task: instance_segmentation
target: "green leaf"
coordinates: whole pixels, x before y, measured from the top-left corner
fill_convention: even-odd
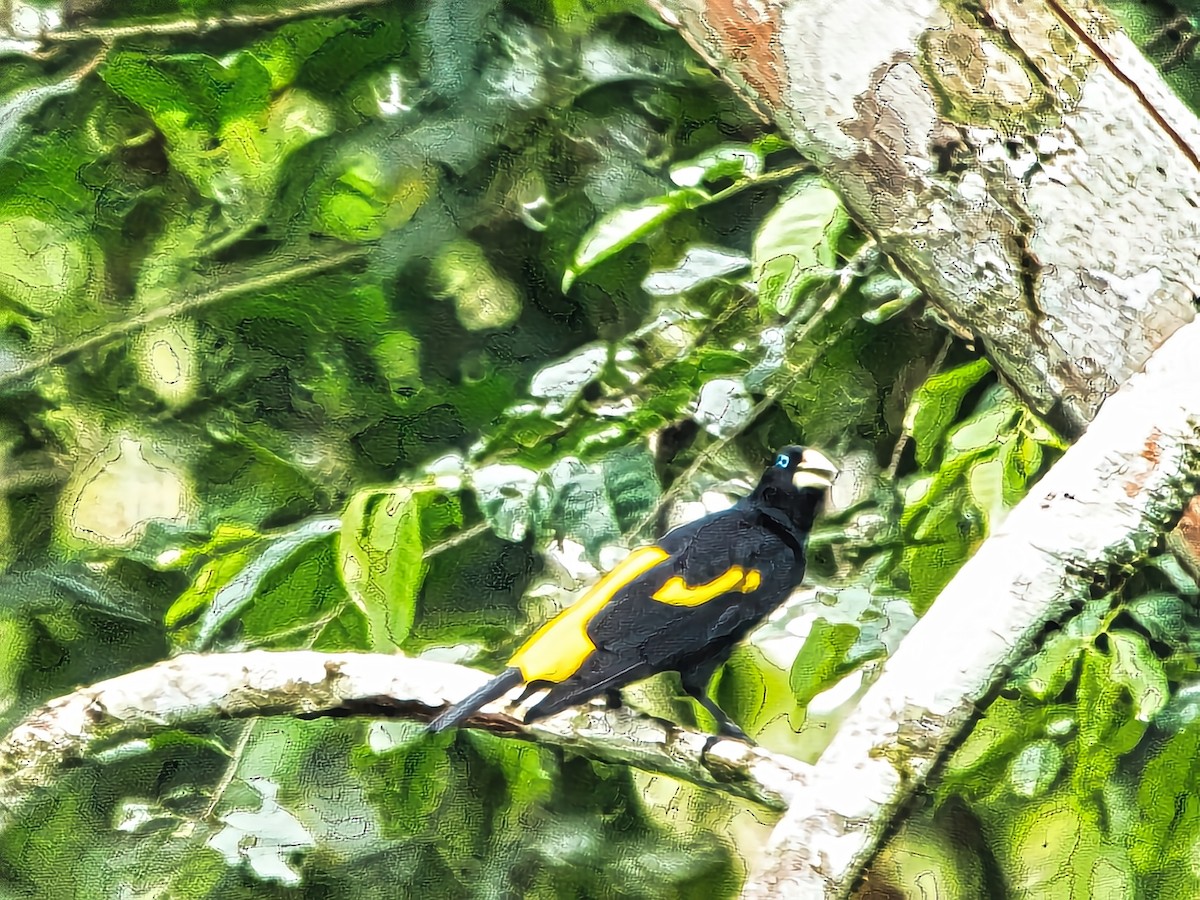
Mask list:
[[[1191,627],[1188,621],[1188,605],[1178,596],[1174,594],[1156,592],[1142,595],[1126,603],[1123,608],[1156,640],[1172,646]]]
[[[271,74],[253,53],[239,52],[219,60],[202,54],[159,55],[123,50],[110,55],[99,74],[113,90],[144,109],[166,140],[166,152],[173,167],[194,183],[200,192],[228,209],[226,218],[235,234],[247,230],[267,212],[267,201],[274,194],[283,162],[298,148],[330,131],[333,123],[329,109],[304,91],[293,90],[273,95]]]
[[[1005,511],[1003,484],[1004,474],[1003,463],[999,453],[980,453],[966,472],[971,504],[983,514],[982,526],[985,531],[990,530],[992,523]],[[1010,439],[1001,444],[1001,453],[1004,445],[1014,442]]]
[[[1030,439],[1041,445],[1057,450],[1066,450],[1070,444],[1038,417],[1028,410],[1023,410],[1021,427],[1028,435]]]
[[[342,526],[338,519],[314,518],[273,539],[262,552],[234,572],[225,570],[215,574],[228,577],[212,595],[211,603],[201,621],[195,644],[199,648],[207,647],[220,629],[249,606],[263,587],[265,581],[287,563],[300,551],[326,539]],[[177,603],[177,607],[191,605]]]
[[[905,415],[904,429],[915,440],[917,461],[923,467],[929,467],[942,439],[957,416],[959,408],[965,396],[991,369],[987,359],[980,358],[962,365],[930,376],[916,391]]]
[[[434,261],[433,270],[439,296],[453,299],[460,324],[469,331],[499,330],[510,326],[519,317],[522,306],[522,296],[515,284],[498,272],[488,259],[481,246],[472,241],[458,240],[442,248]]]
[[[1122,693],[1112,676],[1112,657],[1097,650],[1092,646],[1084,652],[1079,681],[1076,713],[1080,726],[1080,739],[1082,744],[1093,746],[1101,745],[1116,728],[1123,717],[1120,706]]]
[[[338,177],[319,187],[316,203],[316,224],[322,232],[353,242],[372,241],[406,224],[426,202],[435,186],[436,174],[430,167],[416,164],[392,165],[375,153],[360,151],[343,161],[344,168]],[[449,245],[439,259],[439,287],[452,297],[469,284],[472,276],[460,277],[447,289],[443,280],[446,275],[454,276],[463,263],[486,274],[489,279],[496,279],[480,249],[471,242],[457,241]],[[461,259],[464,248],[470,257],[469,261]],[[453,261],[447,270],[447,258]],[[503,287],[504,291],[511,292],[511,287]]]
[[[911,286],[896,298],[883,302],[861,314],[861,318],[869,324],[879,326],[900,315],[913,306],[922,296],[921,292],[916,288]]]
[[[296,22],[287,22],[271,30],[269,35],[254,44],[252,52],[270,74],[272,91],[279,91],[293,81],[306,60],[331,38],[347,30],[350,26],[350,21],[342,17],[326,19],[313,17]]]
[[[1113,653],[1112,677],[1114,683],[1122,686],[1128,691],[1133,704],[1134,718],[1140,722],[1148,722],[1163,708],[1169,697],[1169,687],[1162,663],[1143,636],[1134,632],[1119,630],[1109,632]]]
[[[776,207],[762,222],[755,237],[752,252],[753,276],[759,287],[760,308],[775,314],[786,315],[793,309],[799,296],[810,287],[833,276],[837,260],[836,245],[850,221],[839,197],[817,177],[803,177],[792,185]]]
[[[805,706],[816,696],[839,681],[855,667],[847,661],[847,654],[857,641],[860,629],[855,624],[830,622],[822,617],[814,621],[811,629],[791,668],[790,679],[791,688],[799,705]]]
[[[362,490],[351,498],[342,516],[342,526],[338,536],[339,575],[352,601],[363,613],[368,623],[372,651],[393,652],[401,646],[411,630],[415,615],[416,601],[426,569],[423,556],[420,507],[424,493],[404,485],[385,490]]]
[[[695,188],[720,179],[755,179],[761,175],[765,165],[764,154],[753,146],[742,144],[724,144],[711,148],[693,159],[673,164],[668,175],[677,186],[685,188]]]
[[[549,504],[550,492],[542,483],[539,473],[527,467],[501,463],[479,467],[472,474],[471,482],[476,494],[480,509],[492,530],[502,539],[514,542],[524,539],[527,534],[539,526],[542,511]]]
[[[216,556],[203,564],[190,581],[187,587],[176,599],[165,613],[164,622],[168,628],[174,628],[197,615],[203,610],[210,608],[217,593],[234,579],[257,555],[263,542],[258,541],[240,547],[220,550]]]
[[[1076,765],[1072,780],[1076,791],[1084,795],[1103,788],[1115,772],[1119,759],[1135,747],[1147,729],[1145,722],[1131,715],[1126,697],[1136,691],[1144,696],[1142,703],[1154,704],[1152,683],[1144,688],[1121,683],[1133,680],[1128,673],[1129,659],[1135,650],[1124,649],[1119,660],[1117,652],[1105,653],[1090,647],[1084,654],[1077,691],[1076,718],[1080,727],[1075,745]]]
[[[1058,697],[1073,678],[1080,655],[1090,642],[1064,631],[1059,631],[1049,637],[1036,654],[1023,662],[1014,670],[1010,683],[1027,695],[1044,702],[1051,701]]]
[[[1200,684],[1190,682],[1179,687],[1156,717],[1153,726],[1167,732],[1177,733],[1194,726],[1200,719]]]
[[[986,395],[975,412],[961,422],[951,428],[947,435],[945,456],[948,460],[954,455],[996,450],[998,444],[1008,432],[1013,431],[1022,412],[1021,406],[1011,394],[1003,389],[997,388]]]
[[[844,333],[836,339],[817,340],[815,346],[820,347],[817,364],[810,367],[805,378],[795,379],[780,401],[790,420],[800,427],[805,440],[817,446],[841,440],[846,434],[859,428],[873,428],[878,414],[878,398],[881,388],[874,374],[862,363],[871,352],[867,343],[872,331],[864,326],[856,332]],[[794,363],[800,361],[793,358],[788,361]]]
[[[795,711],[796,701],[787,669],[772,662],[759,648],[747,643],[736,647],[728,662],[718,670],[712,693],[718,704],[749,734],[756,736],[761,728],[776,720],[788,721],[788,715]]]
[[[1024,497],[1032,480],[1040,470],[1044,458],[1043,445],[1030,438],[1023,432],[1018,432],[1015,436],[1004,442],[1000,457],[1003,470],[1003,500],[1006,506],[1013,506]]]
[[[645,239],[664,223],[681,212],[697,207],[711,198],[706,192],[686,187],[636,205],[620,207],[604,215],[585,234],[576,250],[571,264],[564,274],[561,291],[567,292],[580,275],[634,243]]]
[[[602,461],[604,481],[617,523],[622,532],[626,532],[651,512],[655,507],[661,494],[661,488],[653,457],[643,443],[626,446],[606,455]]]
[[[265,777],[244,782],[253,790],[260,793],[260,801],[254,809],[233,809],[218,817],[222,825],[207,841],[207,846],[219,852],[232,868],[244,863],[261,881],[295,888],[303,882],[296,855],[316,846],[316,837],[295,814],[275,800],[280,786]]]
[[[422,386],[420,359],[421,349],[420,341],[408,331],[398,330],[383,334],[372,349],[372,356],[376,361],[390,388],[395,393],[416,390]]]
[[[1012,895],[1028,900],[1060,900],[1064,898],[1103,897],[1115,900],[1134,900],[1135,884],[1129,861],[1122,847],[1106,840],[1098,825],[1094,808],[1068,793],[1055,792],[1036,804],[1022,807],[1012,820],[1004,823],[1007,839],[996,843],[1001,869],[1009,875],[1006,884]]]
[[[103,282],[103,260],[92,240],[86,235],[74,236],[56,225],[28,216],[21,215],[0,220],[0,303],[24,315],[43,317],[52,315],[64,305],[89,301],[96,296],[98,285]]]
[[[648,294],[661,297],[677,296],[707,283],[733,274],[749,267],[750,259],[740,252],[694,244],[688,247],[683,256],[672,268],[655,270],[648,273],[642,282],[642,289]]]
[[[1200,754],[1200,729],[1192,725],[1172,737],[1146,765],[1137,788],[1136,800],[1139,814],[1132,823],[1129,843],[1131,859],[1138,871],[1147,874],[1163,872],[1171,856],[1190,853],[1200,835],[1200,797],[1196,782],[1196,761]]]
[[[266,110],[271,94],[271,76],[252,54],[240,53],[225,61],[200,54],[157,55],[123,50],[110,55],[100,71],[101,76],[112,89],[144,109],[167,139],[173,161],[185,170],[199,171],[204,157],[211,155],[211,148],[204,144],[227,122],[237,117],[256,116]]]
[[[444,796],[455,780],[454,771],[442,740],[423,739],[418,729],[406,729],[411,736],[409,740],[396,743],[394,748],[375,756],[363,752],[356,755],[355,761],[359,779],[365,786],[371,806],[375,808],[382,837],[392,840],[430,834]]]
[[[178,55],[166,58],[139,52],[121,51],[109,55],[98,74],[116,92],[146,110],[169,141],[177,142],[186,130],[214,132],[220,123],[221,95],[228,87],[225,70],[218,60],[204,55]],[[263,85],[263,98],[269,93],[270,80],[268,75]],[[246,86],[241,93],[244,98]]]
[[[31,651],[35,649],[35,630],[29,620],[6,613],[0,613],[0,714],[7,712],[14,701],[19,695],[21,684],[31,657]]]
[[[995,457],[995,447],[990,447],[974,452],[959,453],[945,460],[933,476],[914,481],[905,493],[903,510],[900,519],[900,527],[911,534],[915,540],[926,540],[930,534],[943,532],[926,521],[932,519],[943,521],[951,517],[961,506],[971,466]],[[934,514],[939,507],[943,510],[939,517]]]
[[[1022,797],[1033,798],[1046,792],[1054,782],[1063,766],[1064,756],[1062,749],[1053,740],[1041,739],[1026,745],[1014,756],[1008,768],[1007,777],[1013,792]]]
[[[1171,586],[1179,593],[1186,596],[1193,597],[1200,595],[1200,587],[1195,580],[1179,562],[1174,554],[1168,553],[1150,557],[1145,564],[1158,570],[1169,582]]]
[[[607,344],[596,342],[583,345],[564,358],[556,360],[541,367],[529,381],[529,394],[544,401],[543,413],[548,416],[559,416],[572,405],[586,387],[598,379],[610,361],[611,349]]]
[[[995,792],[1003,782],[1001,775],[1010,756],[1028,741],[1040,725],[1040,714],[1030,715],[1029,703],[999,697],[991,703],[972,728],[963,742],[948,759],[939,792],[953,791],[971,798],[986,797]]]

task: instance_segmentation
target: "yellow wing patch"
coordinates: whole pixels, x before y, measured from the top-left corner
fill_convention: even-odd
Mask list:
[[[508,664],[519,669],[525,682],[542,681],[558,683],[573,675],[588,656],[596,649],[586,629],[596,614],[630,581],[668,558],[669,554],[659,546],[648,546],[634,551],[612,570],[598,581],[576,602],[542,625],[515,653]]]
[[[698,586],[688,586],[681,576],[672,577],[653,595],[653,599],[669,605],[691,607],[698,606],[708,602],[723,594],[734,591],[748,593],[757,589],[761,583],[760,573],[752,568],[748,570],[740,566],[732,566],[726,572],[709,582]]]

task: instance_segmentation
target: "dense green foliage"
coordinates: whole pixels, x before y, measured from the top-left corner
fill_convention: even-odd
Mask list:
[[[0,726],[56,695],[185,650],[314,648],[429,654],[493,670],[530,630],[634,542],[737,495],[781,443],[812,442],[845,465],[832,508],[814,538],[808,590],[732,658],[715,687],[720,701],[765,747],[813,759],[863,684],[979,543],[1065,446],[1001,386],[976,351],[951,338],[883,261],[808,165],[637,4],[610,0],[384,3],[179,34],[163,22],[229,11],[227,3],[125,4],[89,9],[90,25],[137,25],[110,44],[71,40],[46,56],[6,56],[0,76]],[[715,897],[733,894],[770,817],[701,789],[478,732],[424,736],[413,722],[264,720],[156,736],[70,770],[0,837],[0,896]],[[911,821],[882,854],[877,877],[916,884],[915,859],[967,896],[1185,896],[1200,889],[1191,858],[1200,830],[1192,763],[1200,736],[1192,687],[1200,659],[1193,580],[1164,554],[1051,634],[986,711]],[[712,726],[666,677],[629,693],[639,708],[702,728]]]

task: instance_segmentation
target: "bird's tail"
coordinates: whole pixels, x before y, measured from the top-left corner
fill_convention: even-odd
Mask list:
[[[428,733],[436,733],[459,724],[488,703],[496,699],[521,683],[523,679],[518,668],[510,667],[472,694],[455,704],[432,720],[427,727]]]
[[[588,680],[582,683],[565,682],[554,686],[542,699],[525,713],[524,719],[525,724],[553,715],[571,706],[578,705],[594,697],[649,675],[652,670],[643,661],[629,665],[624,665],[609,672],[593,672]]]

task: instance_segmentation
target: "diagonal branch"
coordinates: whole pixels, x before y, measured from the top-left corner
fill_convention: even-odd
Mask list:
[[[367,248],[352,248],[320,257],[311,258],[277,269],[255,273],[241,280],[223,282],[209,289],[183,298],[175,302],[114,321],[85,336],[0,372],[0,391],[21,380],[69,358],[138,332],[159,321],[176,316],[188,315],[242,294],[270,289],[297,279],[323,274],[367,255]]]
[[[448,703],[480,687],[489,676],[479,671],[446,663],[379,654],[255,651],[241,653],[185,655],[75,691],[33,712],[0,743],[0,832],[14,822],[24,802],[38,791],[52,789],[59,771],[108,747],[156,732],[222,719],[285,715],[308,718],[355,715],[426,720]],[[590,707],[570,711],[526,727],[493,703],[471,719],[472,723],[512,737],[558,746],[590,759],[632,766],[720,790],[776,810],[784,809],[805,778],[809,766],[740,742],[687,731],[663,721],[625,709],[613,710]]]
[[[843,724],[773,834],[760,871],[747,884],[744,897],[826,898],[846,896],[895,814],[969,722],[977,704],[1029,648],[1047,622],[1067,615],[1072,600],[1086,598],[1091,585],[1108,579],[1113,569],[1145,555],[1194,493],[1200,461],[1200,322],[1179,329],[1100,411],[1088,429],[958,573],[884,666],[882,675]]]
[[[9,10],[4,21],[0,22],[0,35],[6,35],[13,39],[49,45],[97,41],[110,45],[122,39],[155,35],[169,36],[193,34],[199,35],[223,28],[247,28],[268,26],[298,18],[321,15],[335,15],[367,7],[387,4],[391,0],[312,0],[282,5],[268,11],[246,11],[218,15],[196,16],[171,19],[153,19],[121,25],[86,25],[75,28],[52,27],[62,16],[48,16],[44,10],[40,15],[15,15]]]

